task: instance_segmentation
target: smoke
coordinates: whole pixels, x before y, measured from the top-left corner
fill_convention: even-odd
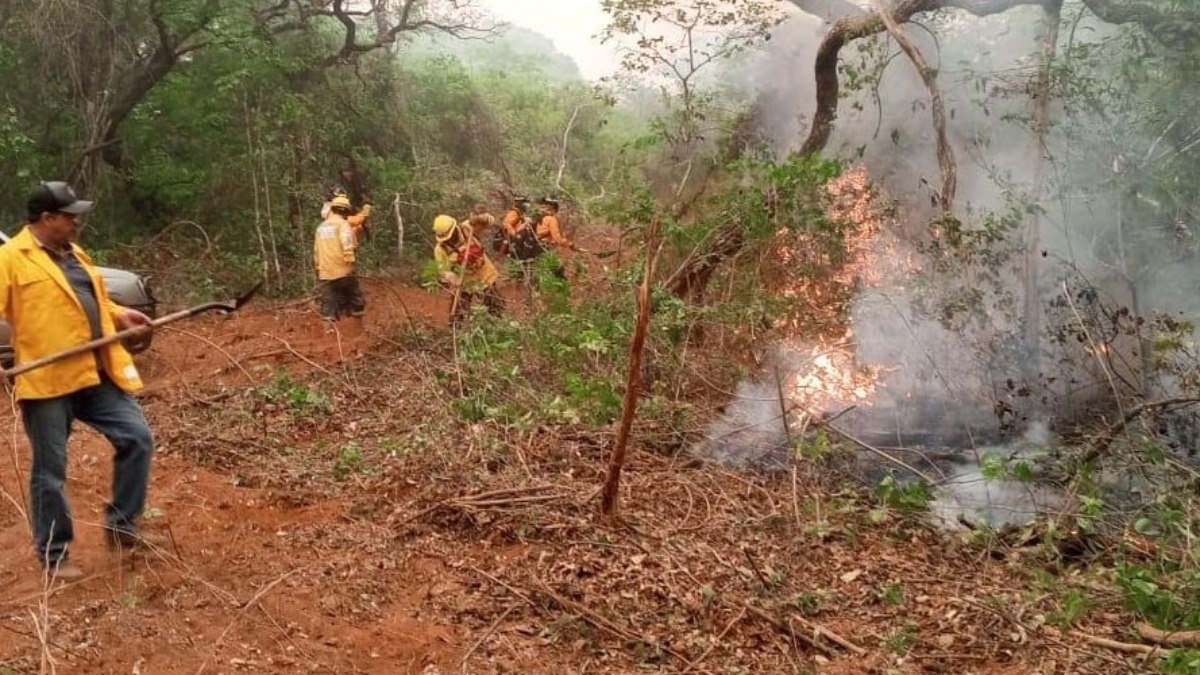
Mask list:
[[[954,269],[940,268],[927,252],[938,214],[935,199],[940,177],[928,92],[912,64],[885,34],[850,42],[841,51],[843,97],[827,154],[861,162],[884,193],[895,197],[895,212],[877,256],[887,261],[886,281],[862,292],[852,309],[858,361],[887,369],[874,407],[845,420],[858,432],[895,441],[940,436],[948,442],[974,444],[991,441],[1012,419],[997,415],[996,400],[1017,398],[1024,377],[1022,232],[1036,210],[1040,223],[1038,289],[1044,307],[1063,293],[1063,280],[1072,274],[1099,288],[1113,303],[1128,303],[1143,316],[1157,310],[1197,314],[1195,262],[1170,235],[1131,237],[1130,199],[1121,189],[1122,145],[1150,145],[1150,139],[1116,139],[1094,120],[1068,109],[1069,102],[1052,98],[1045,150],[1032,130],[1032,87],[1040,72],[1045,31],[1043,10],[1024,6],[985,18],[959,12],[921,15],[903,28],[936,70],[949,117],[948,132],[957,161],[958,188],[955,212],[967,237],[988,228],[1008,229],[1005,242],[989,244],[989,254],[1008,260],[969,260]],[[747,81],[753,84],[760,128],[778,155],[795,150],[807,135],[815,104],[814,60],[829,24],[811,15],[799,14],[779,27]],[[1096,363],[1062,358],[1061,349],[1043,338],[1041,380],[1058,382],[1052,394],[1080,405],[1102,390]],[[1100,45],[1114,36],[1115,28],[1085,17],[1060,35],[1057,52],[1060,63],[1069,49]],[[1025,416],[1038,406],[1034,392],[1015,415],[1023,425],[1039,421]],[[1076,320],[1065,312],[1057,319]]]
[[[984,479],[981,457],[1032,458],[1055,439],[1047,432],[1054,417],[1026,416],[1047,392],[1085,397],[1112,394],[1095,371],[1095,360],[1079,360],[1080,345],[1055,346],[1043,336],[1041,382],[1024,382],[1022,231],[1035,215],[1040,222],[1037,288],[1044,306],[1064,297],[1064,282],[1073,275],[1143,315],[1159,310],[1200,317],[1194,250],[1188,229],[1175,223],[1135,222],[1134,212],[1154,214],[1143,195],[1128,193],[1125,152],[1150,155],[1156,141],[1141,132],[1120,137],[1064,100],[1052,99],[1045,147],[1031,129],[1031,86],[1039,74],[1045,29],[1041,7],[1024,7],[982,18],[960,13],[921,16],[904,29],[937,71],[949,118],[948,131],[959,169],[955,212],[967,237],[993,227],[1008,242],[989,244],[985,255],[946,266],[928,248],[947,232],[936,230],[935,188],[941,183],[927,90],[910,62],[884,34],[853,42],[841,50],[843,95],[827,154],[861,162],[880,189],[895,200],[893,214],[874,250],[882,280],[860,292],[851,309],[856,362],[880,367],[882,374],[871,402],[839,417],[838,424],[861,439],[881,445],[948,448],[958,451],[958,461],[938,467],[951,476],[941,486],[935,512],[946,525],[965,519],[1000,524],[1025,521],[1033,511],[1061,504],[1054,492],[1020,483]],[[814,60],[829,23],[800,13],[780,26],[742,84],[751,88],[760,130],[778,156],[797,149],[807,134],[815,105]],[[739,465],[765,462],[788,444],[788,429],[780,415],[776,383],[768,371],[761,381],[741,385],[724,418],[714,423],[700,452]],[[1060,35],[1057,52],[1060,63],[1068,49],[1105,44],[1118,29],[1085,16]],[[1044,314],[1045,325],[1079,319],[1074,297],[1060,315]],[[1015,412],[998,404],[1023,398],[1029,408]],[[1003,436],[1015,429],[1026,433],[1024,440]],[[1058,389],[1037,390],[1047,381]],[[877,86],[871,75],[883,70]]]

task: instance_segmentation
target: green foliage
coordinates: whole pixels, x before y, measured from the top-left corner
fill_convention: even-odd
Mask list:
[[[1122,592],[1125,607],[1156,627],[1173,630],[1198,628],[1200,623],[1200,574],[1195,571],[1185,574],[1174,572],[1169,574],[1170,585],[1164,584],[1161,576],[1150,569],[1139,565],[1122,565],[1117,568],[1117,583]]]
[[[351,442],[343,446],[332,467],[332,473],[335,480],[342,481],[355,474],[366,473],[370,471],[366,462],[363,451],[357,443]]]
[[[459,401],[459,412],[469,419],[487,419],[508,424],[522,424],[531,419],[539,420],[547,416],[558,423],[603,425],[615,419],[620,411],[619,392],[623,387],[624,350],[616,346],[628,343],[631,329],[631,318],[614,313],[614,307],[605,303],[588,303],[571,313],[551,312],[528,324],[505,319],[494,319],[481,313],[472,316],[468,328],[458,334],[458,353],[463,365],[464,385],[468,395]],[[554,383],[547,388],[534,383],[533,378],[544,378]]]
[[[875,490],[875,497],[879,502],[904,514],[919,514],[927,511],[929,503],[933,498],[933,493],[925,483],[919,481],[907,482],[898,481],[890,475],[881,480]]]
[[[1065,591],[1058,599],[1058,608],[1047,617],[1049,621],[1063,630],[1069,630],[1080,622],[1087,614],[1090,608],[1090,604],[1085,593],[1081,590],[1072,588]]]
[[[1200,651],[1193,649],[1179,648],[1171,650],[1161,664],[1161,672],[1167,675],[1200,675]]]
[[[326,415],[332,412],[333,406],[328,396],[297,381],[285,370],[280,369],[276,371],[270,382],[256,389],[257,396],[267,403],[279,406],[298,418]]]

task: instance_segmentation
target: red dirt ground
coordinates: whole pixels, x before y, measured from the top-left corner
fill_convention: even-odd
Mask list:
[[[139,363],[148,386],[142,398],[159,442],[145,527],[168,542],[154,554],[121,560],[104,549],[98,527],[109,484],[109,446],[91,431],[78,430],[70,447],[70,492],[79,535],[72,556],[89,574],[77,583],[45,585],[36,570],[24,515],[29,448],[10,409],[1,415],[9,442],[0,464],[0,673],[191,674],[214,673],[633,673],[1040,673],[1143,672],[1144,662],[1098,649],[1047,625],[1054,598],[1028,591],[1030,578],[1011,557],[1003,561],[937,533],[870,516],[853,498],[826,489],[801,474],[780,480],[743,475],[634,449],[624,478],[623,524],[603,523],[595,517],[595,499],[611,434],[543,425],[502,430],[457,422],[447,411],[453,360],[445,337],[447,297],[381,278],[364,286],[370,305],[365,336],[326,336],[308,304],[254,304],[227,318],[207,317],[164,329]],[[325,391],[337,414],[289,415],[288,403],[262,394],[285,367],[291,379]],[[1127,622],[1114,611],[1101,613],[1081,628],[1111,637]],[[350,449],[361,450],[367,466],[338,472]],[[812,633],[817,625],[853,644],[847,647]]]

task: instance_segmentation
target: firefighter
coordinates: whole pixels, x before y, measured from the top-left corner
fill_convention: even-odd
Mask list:
[[[331,189],[321,209],[321,217],[323,221],[329,218],[334,200],[340,197],[351,204],[350,215],[345,218],[356,230],[356,240],[360,243],[365,239],[369,226],[367,220],[373,208],[372,202],[365,200],[361,209],[354,208],[347,190],[339,185],[335,185]]]
[[[473,232],[477,239],[481,242],[485,239],[488,234],[493,234],[497,224],[497,218],[490,212],[485,204],[479,203],[472,208],[472,210],[466,222],[471,225]]]
[[[530,223],[530,219],[526,214],[530,200],[522,195],[515,195],[509,208],[504,217],[501,228],[496,231],[493,241],[493,248],[499,255],[504,256],[511,252],[513,239],[517,232]]]
[[[435,238],[434,259],[438,267],[439,279],[453,291],[450,316],[452,324],[457,325],[466,316],[473,301],[478,297],[492,315],[499,315],[503,310],[503,302],[497,290],[499,273],[475,235],[469,222],[461,223],[449,215],[439,215],[434,219],[433,230]]]
[[[348,196],[336,194],[330,201],[329,214],[315,232],[313,253],[320,292],[320,314],[331,332],[334,328],[334,323],[344,316],[350,316],[356,329],[360,333],[366,305],[356,272],[356,254],[365,221],[371,211],[371,205],[366,203],[359,214],[352,215],[353,209]]]
[[[559,202],[551,197],[543,197],[538,203],[541,216],[537,223],[536,232],[538,240],[548,249],[552,247],[557,250],[570,250],[575,247],[562,233],[558,217],[559,207]]]

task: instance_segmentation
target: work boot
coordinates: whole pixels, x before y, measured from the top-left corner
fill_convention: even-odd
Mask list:
[[[74,581],[80,579],[85,575],[81,568],[67,560],[63,559],[49,564],[42,569],[46,572],[51,581],[57,580],[66,581]]]
[[[156,537],[150,537],[140,532],[125,530],[108,529],[106,533],[106,540],[110,551],[121,553],[132,553],[160,551],[164,549],[165,542]]]

